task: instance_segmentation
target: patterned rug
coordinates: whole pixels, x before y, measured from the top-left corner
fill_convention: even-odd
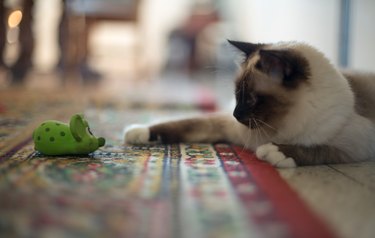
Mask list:
[[[148,122],[151,118],[175,115],[177,111],[159,110],[127,109],[93,104],[83,110],[96,136],[104,136],[107,140],[106,146],[85,157],[46,157],[33,150],[33,144],[30,138],[32,129],[44,119],[52,119],[67,120],[67,116],[80,107],[72,108],[71,102],[58,99],[52,100],[43,100],[43,104],[39,106],[41,96],[30,96],[28,100],[19,101],[9,96],[7,100],[1,100],[0,163],[0,237],[7,237],[216,237],[334,237],[330,230],[304,203],[298,196],[282,179],[274,168],[256,159],[253,153],[236,146],[227,144],[188,144],[129,146],[122,146],[122,129],[125,124],[136,122]],[[196,110],[186,111],[185,107],[183,114],[196,112]]]

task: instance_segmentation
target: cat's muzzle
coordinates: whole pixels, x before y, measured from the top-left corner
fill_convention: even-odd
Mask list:
[[[248,113],[236,108],[233,113],[233,115],[236,119],[237,121],[246,126],[252,129],[256,129],[258,126],[254,119],[251,118],[248,114]]]

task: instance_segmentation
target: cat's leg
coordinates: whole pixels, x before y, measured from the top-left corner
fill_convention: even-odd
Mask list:
[[[298,145],[281,145],[269,143],[269,144],[262,145],[257,148],[256,153],[257,157],[262,160],[266,161],[276,167],[292,167],[308,165],[330,164],[341,163],[355,162],[344,152],[334,147],[327,145],[304,146]]]
[[[210,143],[224,141],[231,141],[232,135],[235,129],[234,128],[236,123],[233,117],[229,114],[215,114],[211,115],[187,119],[165,122],[149,126],[141,125],[132,125],[125,130],[124,140],[126,144],[137,144],[157,142],[162,143],[194,142],[199,142]]]

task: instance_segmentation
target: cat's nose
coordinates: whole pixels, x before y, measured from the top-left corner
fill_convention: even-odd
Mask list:
[[[242,107],[239,105],[238,104],[234,110],[233,115],[239,122],[249,121],[248,120],[248,115],[247,110],[246,110]]]

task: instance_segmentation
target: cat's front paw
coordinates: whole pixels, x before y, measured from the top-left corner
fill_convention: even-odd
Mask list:
[[[259,146],[256,150],[256,155],[259,159],[267,162],[276,167],[281,168],[291,168],[296,167],[296,164],[293,158],[287,157],[280,151],[279,150],[278,146],[271,143],[270,143]]]
[[[127,144],[146,144],[150,142],[150,131],[148,126],[143,125],[139,125],[135,124],[125,128],[124,135],[124,143]]]

